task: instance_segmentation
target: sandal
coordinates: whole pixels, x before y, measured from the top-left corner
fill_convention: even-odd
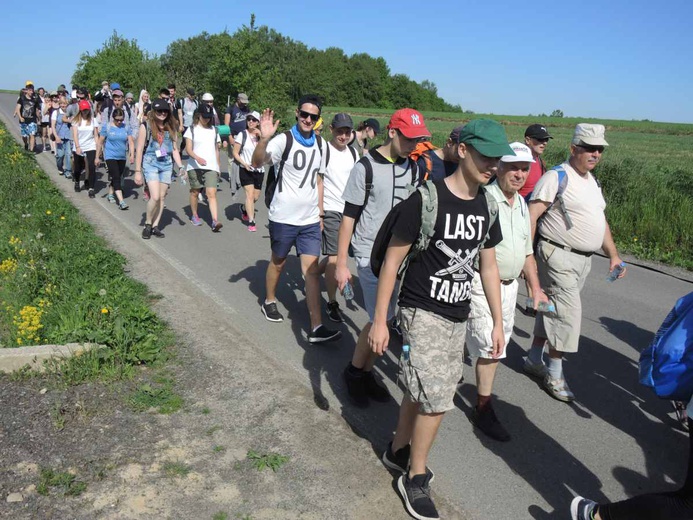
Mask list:
[[[551,379],[550,375],[548,375],[544,378],[543,385],[544,387],[551,396],[556,399],[563,402],[571,402],[575,400],[575,396],[569,388],[565,379]]]
[[[688,431],[688,418],[686,409],[687,407],[687,403],[680,401],[671,401],[672,405],[674,408],[677,421],[680,423],[684,430]]]

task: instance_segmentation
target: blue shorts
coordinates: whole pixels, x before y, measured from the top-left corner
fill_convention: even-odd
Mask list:
[[[20,129],[22,138],[23,137],[27,137],[36,135],[37,131],[37,125],[34,121],[34,123],[20,123]]]
[[[154,182],[158,182],[169,185],[171,184],[173,166],[173,162],[171,158],[160,160],[153,156],[144,156],[143,163],[143,173],[147,183]]]
[[[269,228],[271,244],[271,249],[274,255],[279,258],[286,258],[291,250],[292,246],[296,247],[297,256],[307,255],[319,257],[321,246],[321,234],[320,223],[316,223],[302,226],[280,223],[269,221]]]

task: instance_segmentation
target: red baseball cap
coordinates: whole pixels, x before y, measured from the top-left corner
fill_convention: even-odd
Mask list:
[[[89,110],[92,108],[91,107],[90,103],[86,100],[81,100],[78,105],[78,107],[80,111],[85,110]]]
[[[388,125],[388,129],[397,129],[406,137],[412,139],[432,136],[424,123],[424,116],[419,112],[410,108],[403,108],[395,112],[392,116]]]

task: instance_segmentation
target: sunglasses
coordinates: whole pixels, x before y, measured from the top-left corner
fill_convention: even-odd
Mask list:
[[[577,145],[578,147],[583,149],[584,150],[588,153],[592,153],[596,152],[603,153],[605,148],[604,146],[583,145]]]
[[[154,111],[158,114],[165,114],[165,115],[169,113],[169,111],[168,110],[164,110],[158,109],[160,110],[156,110]]]
[[[313,122],[315,122],[320,118],[320,114],[314,114],[301,110],[299,110],[299,116],[303,119],[309,119]]]
[[[531,138],[540,143],[547,143],[549,142],[549,138]]]
[[[246,121],[249,122],[258,122],[260,121],[254,118],[246,118]]]
[[[124,120],[124,118],[114,118],[114,122],[119,123],[123,122]]]

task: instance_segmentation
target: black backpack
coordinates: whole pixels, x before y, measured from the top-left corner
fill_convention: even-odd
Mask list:
[[[281,180],[281,176],[285,162],[288,160],[289,154],[294,140],[291,130],[284,132],[286,136],[286,143],[285,148],[282,154],[278,169],[275,173],[274,165],[270,167],[268,173],[265,191],[265,204],[267,208],[269,208],[274,197],[275,192],[278,186],[279,192],[282,192]],[[316,134],[316,139],[320,154],[320,160],[322,160],[323,149],[322,148],[322,137]]]

